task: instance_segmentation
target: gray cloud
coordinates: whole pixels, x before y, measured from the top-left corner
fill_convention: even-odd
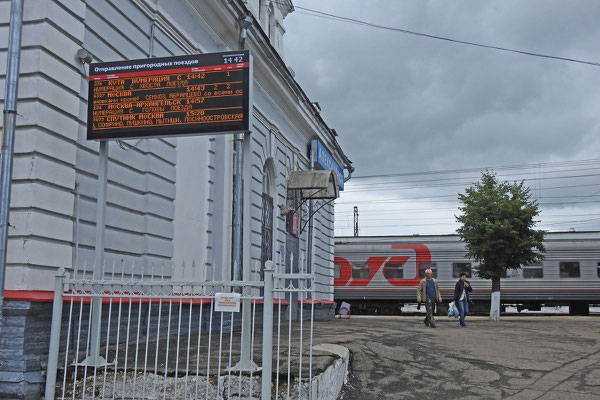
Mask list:
[[[296,78],[311,98],[321,104],[325,120],[338,131],[340,143],[354,163],[357,175],[451,169],[594,158],[598,157],[600,130],[600,67],[539,58],[439,41],[310,16],[298,9],[286,18],[286,60],[296,71]],[[600,35],[600,3],[587,1],[415,1],[408,2],[341,0],[295,0],[296,5],[386,25],[486,44],[599,62],[597,39]],[[443,192],[437,189],[430,192],[432,196]],[[410,195],[398,192],[399,197]]]

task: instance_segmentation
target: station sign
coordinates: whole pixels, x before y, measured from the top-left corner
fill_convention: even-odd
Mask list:
[[[330,153],[325,147],[317,138],[312,141],[311,148],[313,153],[314,167],[325,170],[332,170],[336,176],[337,182],[340,190],[344,190],[344,174],[342,168],[339,166]]]
[[[91,64],[89,82],[87,139],[95,140],[192,135],[210,135],[221,133],[249,131],[250,67],[251,63],[249,50],[161,58],[155,58]]]

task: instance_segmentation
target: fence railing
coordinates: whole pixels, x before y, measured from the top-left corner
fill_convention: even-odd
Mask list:
[[[56,277],[45,399],[87,398],[98,399],[126,398],[131,399],[224,399],[260,397],[264,399],[278,398],[311,398],[314,303],[311,299],[314,286],[314,275],[278,273],[269,260],[264,268],[264,281],[212,281],[174,280],[170,277],[139,274],[127,276],[111,275],[105,280],[88,279],[86,274],[70,277],[62,269]],[[243,312],[217,311],[215,301],[217,293],[235,293],[241,300]]]

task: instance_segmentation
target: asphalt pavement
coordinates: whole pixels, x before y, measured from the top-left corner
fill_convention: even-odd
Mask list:
[[[565,316],[519,316],[502,316],[501,321],[491,321],[486,317],[469,317],[467,328],[460,328],[455,318],[437,317],[437,329],[426,327],[421,316],[354,316],[350,319],[319,322],[315,327],[315,342],[340,344],[349,348],[352,354],[349,378],[339,398],[345,400],[408,399],[600,399],[600,316],[581,317]]]

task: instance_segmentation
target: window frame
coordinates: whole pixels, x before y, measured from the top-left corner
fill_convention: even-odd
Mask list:
[[[571,278],[572,279],[576,279],[581,278],[581,265],[579,261],[559,261],[559,278],[563,278],[567,279]],[[571,276],[569,272],[569,276],[565,276],[562,270],[562,269],[565,264],[576,264],[577,268],[577,276]]]
[[[397,262],[386,262],[383,267],[383,274],[386,279],[403,279],[404,275],[404,264]],[[391,270],[394,272],[399,272],[400,277],[390,277],[385,273],[389,270]]]
[[[334,279],[340,279],[341,277],[341,263],[335,263],[334,261]]]
[[[420,280],[421,279],[425,278],[425,270],[427,269],[431,269],[432,271],[432,278],[437,279],[438,273],[438,267],[436,262],[419,262],[417,265],[417,276]]]
[[[527,264],[522,265],[522,275],[523,279],[543,279],[544,277],[544,267],[542,263],[540,262],[532,262],[534,263]],[[541,271],[541,276],[526,276],[526,273],[530,273],[530,271]]]
[[[452,262],[452,277],[457,279],[460,278],[460,274],[463,272],[467,273],[467,278],[472,278],[472,272],[473,266],[471,262]],[[468,271],[461,270],[457,271],[456,270],[456,266],[458,266],[459,265],[468,265]]]
[[[352,279],[369,279],[370,277],[370,272],[371,266],[369,262],[355,263],[351,262],[351,275]],[[359,276],[355,276],[355,271],[367,271],[366,277]]]

